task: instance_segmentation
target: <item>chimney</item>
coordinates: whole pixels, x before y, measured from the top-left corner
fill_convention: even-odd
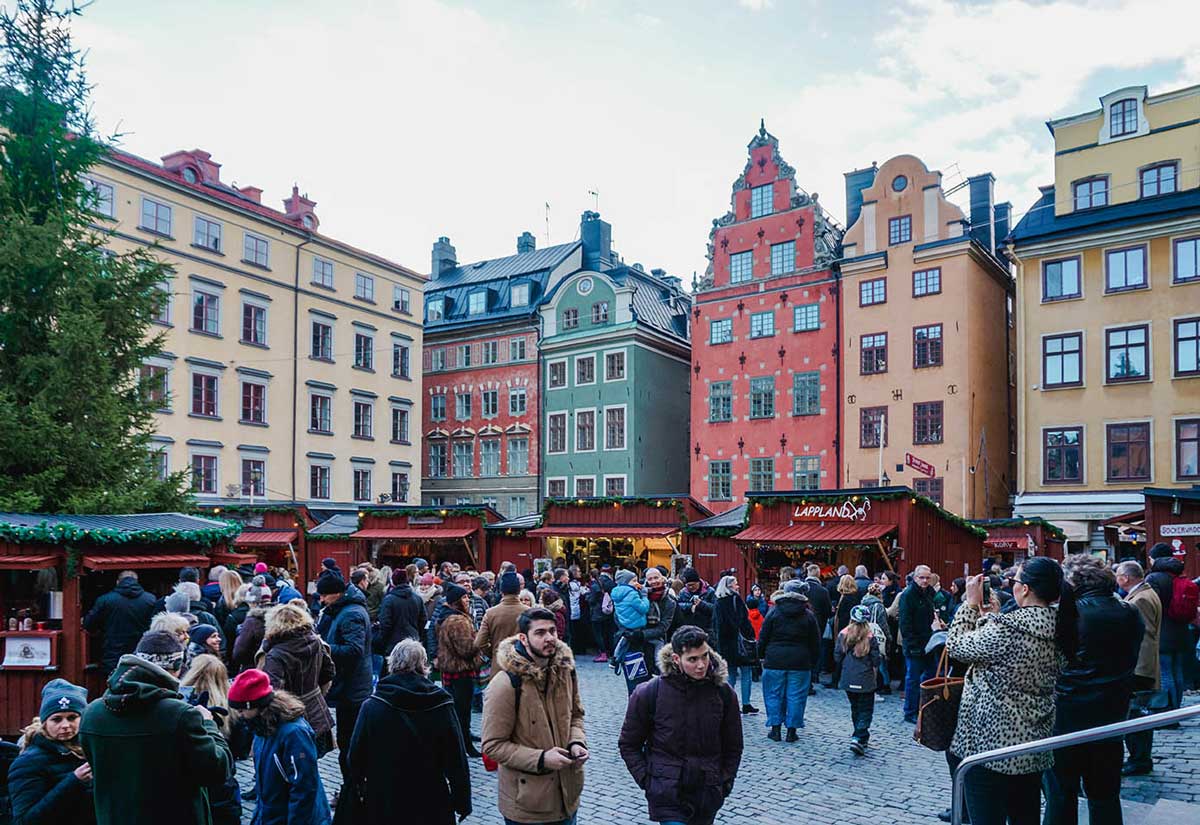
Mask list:
[[[261,204],[263,189],[253,186],[247,186],[245,187],[234,187],[242,196],[255,203]]]
[[[678,293],[682,291],[682,281],[680,277],[667,275],[666,273],[661,270],[655,270],[654,274],[663,273],[657,276],[671,288],[672,292]]]
[[[534,235],[528,231],[524,231],[517,239],[517,250],[518,254],[530,253],[536,251],[536,240]]]
[[[873,162],[872,167],[845,173],[847,228],[853,227],[860,214],[863,201],[862,192],[874,184],[878,166]]]
[[[307,196],[299,193],[298,186],[294,184],[291,196],[283,201],[286,218],[301,224],[304,228],[315,231],[320,223],[314,213],[315,202],[310,200]]]
[[[1012,206],[1010,202],[1005,202],[994,207],[995,219],[995,242],[997,248],[1001,247],[1004,243],[1011,229],[1011,216]]]
[[[583,244],[583,264],[585,268],[595,271],[600,271],[612,262],[611,235],[611,225],[601,219],[599,212],[589,211],[582,212],[580,236]]]
[[[989,252],[994,252],[996,245],[996,234],[993,222],[993,206],[994,178],[989,172],[968,178],[969,192],[969,215],[971,237]]]
[[[432,261],[431,278],[436,279],[445,272],[456,267],[457,265],[455,248],[451,245],[448,237],[442,235],[432,246]]]

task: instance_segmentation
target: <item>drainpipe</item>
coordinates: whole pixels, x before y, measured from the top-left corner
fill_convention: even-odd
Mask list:
[[[1006,453],[1015,450],[1017,457],[1017,466],[1014,467],[1010,455],[1006,465],[1011,475],[1009,499],[1013,500],[1018,489],[1023,469],[1020,465],[1022,452],[1019,441],[1022,436],[1020,422],[1016,417],[1020,411],[1013,409],[1015,396],[1019,396],[1021,361],[1022,354],[1019,343],[1014,366],[1013,385],[1009,386],[1008,367],[1013,355],[1012,345],[1017,332],[1017,294],[1016,285],[1023,277],[1024,263],[1016,253],[1015,245],[1010,242],[1005,247],[1006,255],[1017,265],[1017,276],[1013,284],[1012,335],[1009,331],[1007,313],[1007,295],[1006,300],[1005,336],[1005,391],[1006,411],[1010,430],[1006,434],[1006,445],[1010,445]],[[1015,434],[1015,443],[1010,443],[1011,434]]]
[[[536,476],[537,489],[535,493],[535,505],[537,513],[542,511],[542,496],[545,489],[544,485],[545,471],[543,459],[546,430],[544,419],[544,405],[545,387],[543,383],[541,352],[543,336],[543,317],[540,311],[535,311],[533,315],[534,320],[536,365],[535,369],[538,391],[537,397],[538,437],[537,465],[538,469]]]
[[[312,242],[312,232],[306,233],[305,240],[296,247],[293,293],[293,342],[292,357],[293,369],[292,392],[291,453],[291,501],[297,501],[297,474],[296,467],[297,459],[298,393],[299,359],[298,351],[299,325],[298,305],[299,301],[299,272],[300,250],[305,246]]]
[[[833,283],[831,289],[834,294],[835,324],[836,338],[834,358],[835,374],[835,398],[838,402],[835,423],[835,453],[836,471],[834,479],[834,488],[839,489],[843,486],[842,471],[842,464],[844,425],[842,390],[842,372],[844,355],[841,344],[842,338],[842,293],[840,283],[840,269],[836,263],[831,268]]]

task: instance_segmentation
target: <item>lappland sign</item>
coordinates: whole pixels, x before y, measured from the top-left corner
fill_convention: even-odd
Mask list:
[[[871,507],[870,499],[862,498],[857,501],[849,499],[840,504],[831,505],[827,504],[805,504],[797,505],[792,516],[793,521],[846,521],[851,522],[864,521]]]

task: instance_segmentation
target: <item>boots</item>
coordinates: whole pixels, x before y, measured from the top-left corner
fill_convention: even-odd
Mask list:
[[[756,714],[759,713],[759,709],[751,705],[747,704],[743,704],[741,708],[741,713],[744,715]]]
[[[798,741],[797,729],[789,727],[787,730],[786,741],[790,743]]]
[[[767,736],[771,740],[777,742],[781,741],[781,725],[775,725],[771,726]]]

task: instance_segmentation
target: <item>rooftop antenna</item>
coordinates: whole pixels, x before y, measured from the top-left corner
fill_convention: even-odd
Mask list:
[[[547,202],[544,203],[545,211],[545,227],[546,245],[550,246],[550,204]]]
[[[599,213],[598,203],[599,197],[599,193],[597,190],[593,190],[589,189],[588,194],[592,196],[594,201],[594,211]]]

